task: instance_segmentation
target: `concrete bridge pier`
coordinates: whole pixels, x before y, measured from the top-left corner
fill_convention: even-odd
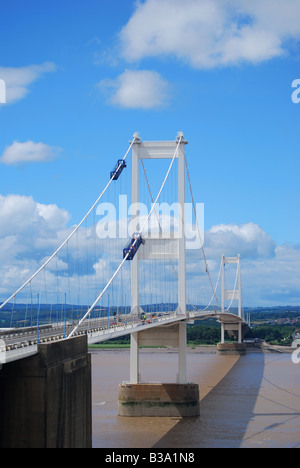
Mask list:
[[[187,384],[186,361],[186,323],[182,321],[174,325],[157,327],[131,334],[130,383],[119,385],[119,416],[199,416],[199,394],[198,385]],[[145,159],[178,159],[178,203],[180,210],[178,231],[174,237],[162,233],[156,238],[146,238],[144,246],[138,251],[131,264],[131,305],[132,311],[139,311],[139,262],[145,260],[178,260],[178,312],[184,315],[186,314],[186,249],[185,226],[185,145],[187,144],[181,131],[175,142],[142,142],[140,138],[136,139],[132,147],[132,206],[137,207],[139,202],[139,161]],[[166,345],[178,347],[178,375],[176,383],[166,384],[144,384],[140,382],[139,367],[139,345]]]
[[[136,332],[131,335],[130,374],[130,382],[119,385],[119,416],[136,417],[150,416],[155,417],[186,417],[199,416],[199,390],[198,385],[192,384],[187,382],[186,362],[186,322],[180,322],[170,326],[162,326],[140,332]],[[163,345],[174,347],[178,347],[178,371],[176,383],[141,383],[141,379],[139,371],[139,346],[161,346]]]
[[[218,354],[223,355],[223,354],[242,355],[246,353],[246,346],[242,342],[244,331],[242,321],[242,300],[241,277],[241,266],[240,268],[241,261],[240,254],[236,257],[226,257],[222,254],[221,267],[221,282],[222,284],[221,289],[222,295],[221,302],[221,342],[217,346],[217,350]],[[233,290],[225,289],[225,264],[237,264],[237,287]],[[230,300],[231,302],[234,300],[238,302],[238,320],[234,321],[231,319],[227,319],[224,314],[225,308],[225,300]],[[237,337],[237,341],[227,342],[225,344],[225,331],[234,336]]]
[[[91,448],[92,433],[91,428],[91,366],[90,357],[88,353],[86,335],[74,338],[39,345],[37,354],[33,356],[5,364],[0,372],[0,448]]]
[[[242,342],[243,336],[243,325],[241,321],[233,322],[221,321],[221,342],[217,346],[217,351],[219,355],[229,354],[232,355],[242,355],[246,354],[246,345]],[[233,336],[237,337],[237,341],[225,342],[225,331],[227,331]]]

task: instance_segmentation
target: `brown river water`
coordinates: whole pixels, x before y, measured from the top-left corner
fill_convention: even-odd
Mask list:
[[[247,356],[218,356],[212,349],[200,352],[196,349],[188,352],[188,378],[190,382],[198,383],[200,388],[200,417],[183,419],[177,418],[126,418],[118,417],[118,384],[129,380],[129,350],[110,350],[92,351],[93,429],[93,448],[294,448],[300,448],[300,364],[293,364],[290,354],[247,352]],[[169,350],[141,350],[140,365],[142,382],[175,382],[177,371],[177,353]]]

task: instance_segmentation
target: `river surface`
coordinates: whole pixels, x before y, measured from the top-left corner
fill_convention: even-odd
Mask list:
[[[200,353],[196,350],[188,352],[188,378],[190,382],[198,383],[200,388],[200,417],[183,419],[177,418],[118,418],[118,385],[129,378],[129,350],[100,350],[92,353],[93,425],[93,448],[212,448],[216,447],[233,448],[300,448],[300,364],[293,364],[290,354],[265,354],[261,352],[247,352],[247,356],[219,356],[212,352]],[[177,371],[177,356],[176,352],[142,350],[140,358],[140,369],[142,382],[175,382]]]

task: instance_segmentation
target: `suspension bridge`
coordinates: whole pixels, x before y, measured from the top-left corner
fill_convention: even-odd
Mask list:
[[[186,385],[188,381],[186,362],[186,325],[198,319],[213,317],[221,322],[220,350],[226,350],[225,331],[237,335],[237,345],[242,346],[242,337],[247,325],[243,311],[240,256],[228,257],[222,255],[218,276],[213,278],[204,247],[203,207],[195,202],[185,149],[187,142],[180,131],[175,141],[142,141],[138,133],[134,134],[123,157],[119,158],[108,176],[108,181],[99,196],[78,224],[70,228],[57,249],[36,267],[16,290],[0,304],[0,317],[2,325],[0,333],[0,367],[37,355],[42,346],[70,342],[76,337],[84,336],[89,344],[96,343],[131,334],[130,385],[141,385],[139,369],[139,346],[145,343],[178,346],[178,367],[177,384]],[[210,293],[207,299],[201,298],[203,284]],[[132,203],[128,208],[128,196]],[[236,345],[229,352],[238,349]]]
[[[136,132],[122,160],[118,159],[116,166],[109,174],[109,181],[95,202],[80,222],[71,231],[55,252],[7,299],[0,306],[0,313],[6,326],[0,331],[2,362],[8,362],[35,354],[40,343],[86,334],[90,343],[96,343],[140,331],[181,321],[213,316],[225,323],[239,323],[239,341],[241,341],[241,328],[245,323],[242,302],[240,258],[222,258],[217,282],[213,283],[202,240],[204,234],[193,194],[188,164],[184,149],[186,143],[183,134],[179,133],[176,142],[142,142]],[[122,203],[126,195],[121,192],[129,186],[120,184],[123,175],[130,165],[128,158],[132,149],[131,219],[117,219],[108,214],[99,221],[96,215],[110,209],[116,214],[116,205]],[[155,199],[146,170],[145,160],[159,161],[166,160],[168,165]],[[197,267],[190,289],[186,284],[186,256],[187,232],[190,237],[193,232],[193,238],[189,240],[188,257],[193,256],[193,267]],[[199,305],[200,280],[204,280],[203,271],[205,271],[211,290],[211,298],[206,305]],[[235,283],[231,291],[225,288],[225,264],[237,264]],[[233,312],[232,305],[236,299],[239,303]],[[189,220],[186,215],[188,203],[190,207]],[[220,301],[217,296],[219,284],[221,291]],[[123,246],[130,237],[127,250]],[[142,176],[146,187],[141,187]],[[117,184],[119,198],[115,197]]]

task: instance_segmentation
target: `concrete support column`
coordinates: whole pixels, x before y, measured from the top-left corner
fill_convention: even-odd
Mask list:
[[[224,344],[225,342],[225,326],[224,322],[221,322],[221,343]]]
[[[242,324],[240,321],[238,324],[238,343],[240,343],[241,345],[242,341]]]
[[[138,384],[139,382],[139,336],[138,332],[136,332],[131,334],[130,358],[130,383],[134,384]]]
[[[221,322],[221,342],[217,346],[218,354],[223,354],[242,355],[246,353],[246,345],[242,342],[243,334],[242,321],[239,322],[231,323],[225,322]],[[238,337],[238,342],[233,341],[225,343],[225,332],[227,330],[231,334]]]
[[[179,384],[183,384],[187,383],[187,337],[186,322],[180,322],[179,325],[179,331],[178,335],[179,343],[178,366],[178,382]]]
[[[86,335],[51,343],[39,345],[37,355],[5,364],[0,374],[0,448],[90,448],[92,444],[91,361],[88,352]]]
[[[197,384],[193,384],[187,383],[187,370],[186,361],[187,355],[186,322],[181,322],[171,325],[152,328],[131,334],[130,371],[130,383],[124,383],[119,386],[118,411],[119,416],[132,417],[198,417],[200,412],[199,405],[199,388]],[[139,345],[167,345],[179,348],[178,365],[178,383],[140,383],[139,374]]]

